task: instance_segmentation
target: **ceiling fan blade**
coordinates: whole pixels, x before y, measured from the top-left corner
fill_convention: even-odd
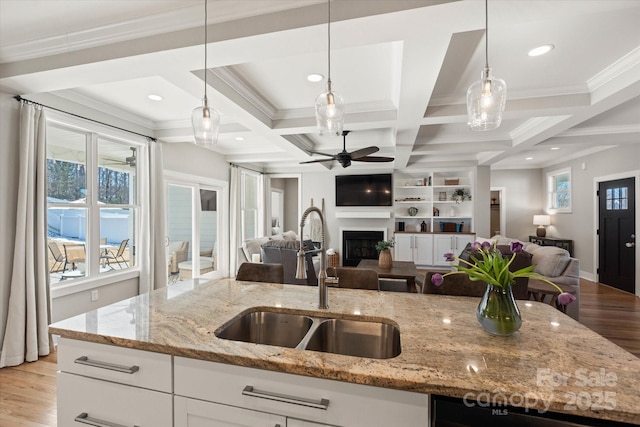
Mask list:
[[[395,159],[391,157],[373,156],[369,156],[365,157],[351,159],[354,161],[369,162],[390,162],[395,160]]]
[[[350,153],[350,155],[352,159],[353,160],[367,156],[376,152],[379,151],[379,148],[374,146],[370,146],[362,149],[360,149]]]
[[[336,159],[332,158],[329,158],[325,159],[320,159],[308,161],[300,162],[299,164],[317,163],[322,162],[333,161]]]
[[[335,157],[335,155],[334,154],[330,154],[321,152],[311,151],[307,151],[308,155],[309,154],[321,155],[331,157]]]

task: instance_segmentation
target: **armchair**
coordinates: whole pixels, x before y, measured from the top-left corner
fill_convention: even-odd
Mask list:
[[[168,262],[169,274],[174,274],[179,272],[179,263],[188,260],[188,255],[189,241],[177,241],[175,242],[171,242],[167,250],[168,258]]]

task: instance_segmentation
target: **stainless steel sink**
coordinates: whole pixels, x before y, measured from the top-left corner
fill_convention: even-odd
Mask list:
[[[324,317],[303,313],[284,313],[258,309],[231,320],[216,332],[216,337],[224,339],[315,351],[379,359],[393,358],[401,354],[400,332],[397,327],[389,323]]]
[[[401,353],[400,333],[397,327],[386,323],[340,319],[323,320],[311,335],[305,348],[309,350],[380,359],[394,358]]]
[[[219,338],[260,344],[264,344],[284,347],[295,348],[305,336],[310,329],[313,323],[312,318],[302,315],[264,311],[256,311],[247,313],[240,317],[229,322],[216,334]]]

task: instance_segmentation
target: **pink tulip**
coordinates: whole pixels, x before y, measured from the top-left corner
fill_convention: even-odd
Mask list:
[[[442,275],[438,273],[434,273],[431,278],[431,282],[436,286],[438,287],[442,285],[444,281],[444,279]]]
[[[567,305],[571,303],[577,299],[573,294],[567,292],[563,292],[558,296],[557,300],[560,305]]]

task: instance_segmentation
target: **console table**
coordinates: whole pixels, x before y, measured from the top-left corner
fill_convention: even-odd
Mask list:
[[[543,237],[533,236],[529,235],[529,242],[537,244],[541,246],[554,246],[559,247],[568,251],[570,256],[573,257],[573,241],[568,239],[557,238],[551,237]]]

